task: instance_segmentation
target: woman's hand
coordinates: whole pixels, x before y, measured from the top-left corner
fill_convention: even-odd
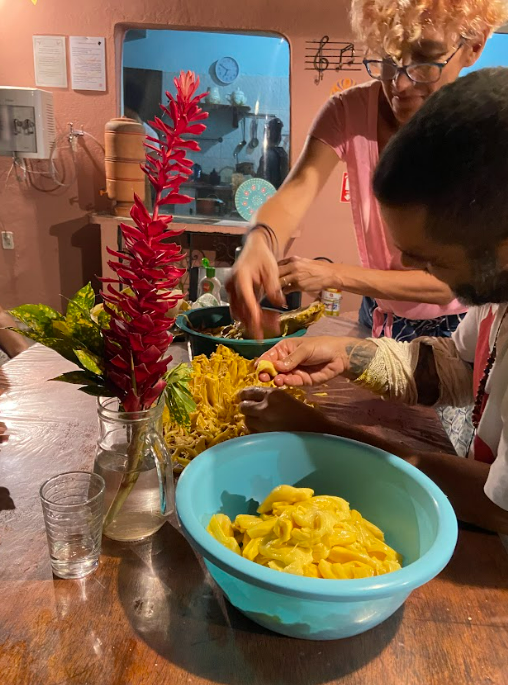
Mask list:
[[[246,326],[250,334],[257,340],[263,339],[263,328],[262,315],[259,300],[264,292],[271,303],[277,306],[284,307],[286,302],[279,283],[277,261],[269,245],[269,238],[263,230],[259,229],[251,234],[238,260],[235,264],[230,278],[226,284],[226,288],[229,295],[231,313],[234,319],[242,321]]]
[[[335,265],[325,261],[319,260],[315,260],[293,256],[279,262],[279,274],[280,286],[285,294],[294,291],[302,291],[310,293],[316,293],[328,288],[332,288],[341,289],[343,284],[340,279],[339,272],[340,265]]]
[[[358,342],[355,338],[325,336],[324,337],[288,338],[280,342],[270,350],[261,356],[260,360],[271,361],[279,373],[274,379],[275,385],[306,386],[318,385],[330,380],[348,369],[348,348]],[[259,377],[261,381],[266,382],[272,379],[267,373],[261,373]]]
[[[240,409],[245,417],[245,423],[249,431],[253,433],[284,431],[327,432],[329,427],[330,423],[320,411],[307,405],[280,389],[260,387],[253,387],[241,391],[239,395],[240,403]]]

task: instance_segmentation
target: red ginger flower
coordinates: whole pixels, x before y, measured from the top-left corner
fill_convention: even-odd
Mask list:
[[[207,127],[200,122],[209,116],[198,105],[205,94],[196,95],[200,79],[190,72],[182,72],[174,81],[177,93],[176,98],[166,91],[169,106],[160,106],[172,123],[165,123],[158,116],[149,124],[161,134],[160,140],[148,136],[146,163],[142,168],[156,191],[153,211],[151,215],[137,195],[130,213],[136,227],[121,224],[124,246],[123,253],[108,249],[109,254],[121,260],[108,262],[118,278],[101,280],[109,284],[102,294],[106,310],[111,316],[109,328],[103,330],[105,347],[106,377],[127,412],[144,410],[152,406],[167,386],[164,377],[172,357],[165,355],[172,341],[170,330],[175,321],[165,315],[179,300],[170,293],[185,273],[185,269],[176,266],[184,257],[179,245],[167,242],[167,238],[179,235],[184,231],[170,228],[173,217],[159,214],[163,205],[188,203],[193,199],[180,193],[180,186],[192,173],[192,161],[187,158],[187,150],[200,151],[197,141],[182,138],[190,134],[199,136]],[[128,289],[120,292],[113,288],[112,283]]]

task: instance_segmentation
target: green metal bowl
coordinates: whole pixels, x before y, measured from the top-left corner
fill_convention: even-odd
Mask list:
[[[194,309],[179,315],[176,322],[177,326],[184,332],[190,343],[193,356],[204,354],[209,357],[216,349],[221,344],[233,350],[246,359],[252,359],[257,358],[284,338],[278,337],[266,339],[262,341],[251,340],[234,340],[221,338],[198,332],[192,328],[214,328],[229,325],[233,322],[228,305],[213,307]],[[306,333],[306,329],[302,329],[286,337],[301,337]]]

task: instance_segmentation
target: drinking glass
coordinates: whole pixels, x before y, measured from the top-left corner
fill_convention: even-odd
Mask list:
[[[40,487],[40,494],[45,523],[52,569],[55,575],[62,578],[82,578],[93,572],[98,567],[101,544],[105,482],[99,474],[77,471],[60,474],[49,479]]]

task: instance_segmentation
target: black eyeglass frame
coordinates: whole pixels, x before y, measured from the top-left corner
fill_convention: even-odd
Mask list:
[[[382,60],[364,59],[363,63],[370,77],[376,80],[387,82],[396,80],[402,72],[405,76],[414,83],[437,83],[441,78],[443,69],[445,68],[465,44],[465,40],[463,38],[453,53],[444,62],[415,62],[407,65],[399,66],[391,60]],[[430,66],[438,67],[439,71],[437,78],[430,80],[418,80],[411,77],[409,70],[423,66],[427,67]],[[395,70],[394,75],[390,78],[383,78],[373,75],[370,68],[371,64],[392,66]]]

